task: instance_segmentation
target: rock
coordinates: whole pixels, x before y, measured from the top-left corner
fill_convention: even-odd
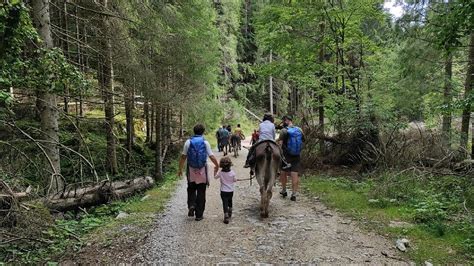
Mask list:
[[[129,214],[125,212],[120,211],[118,215],[117,214],[116,219],[123,219],[129,216]]]
[[[142,202],[150,198],[150,195],[146,195],[142,197],[141,200]]]
[[[377,203],[380,201],[377,199],[369,199],[368,202],[371,203]]]
[[[424,264],[426,266],[433,266],[433,264],[431,262],[427,261],[425,261]]]
[[[403,239],[398,239],[396,242],[396,248],[401,251],[403,252],[407,252],[405,251],[407,250],[405,244],[402,240]]]
[[[404,238],[399,240],[407,247],[411,246],[410,245],[410,241],[408,239]]]

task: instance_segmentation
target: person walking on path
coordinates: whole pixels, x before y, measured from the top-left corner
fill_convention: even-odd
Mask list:
[[[245,168],[252,168],[255,164],[256,157],[255,152],[255,148],[260,142],[267,141],[275,141],[276,134],[276,130],[274,122],[273,114],[266,113],[264,116],[262,121],[259,126],[259,137],[257,142],[250,147],[244,167]],[[290,169],[291,165],[285,158],[284,156],[281,156],[282,169]],[[253,175],[253,171],[251,169],[250,174]]]
[[[294,126],[292,116],[287,115],[282,118],[283,122],[283,128],[280,132],[278,142],[282,148],[284,157],[291,166],[288,168],[282,168],[280,176],[280,180],[282,188],[280,194],[284,197],[288,196],[286,189],[288,175],[292,180],[292,194],[290,198],[292,201],[296,201],[296,197],[299,191],[299,172],[301,171],[300,167],[300,156],[303,145],[304,140],[304,136],[302,130],[298,127]]]
[[[217,140],[218,153],[219,152],[223,151],[222,150],[222,148],[220,142],[223,128],[221,125],[218,130],[217,130],[215,135]]]
[[[254,129],[254,132],[252,134],[251,145],[254,145],[256,142],[257,144],[257,142],[259,138],[259,131],[258,133],[256,129]]]
[[[216,176],[215,174],[215,179],[220,179],[221,186],[220,187],[220,194],[222,201],[224,214],[224,218],[223,223],[228,224],[230,219],[232,216],[233,201],[234,187],[234,183],[238,181],[249,180],[247,179],[237,179],[235,172],[231,169],[232,165],[231,159],[227,155],[226,157],[221,158],[220,163],[221,170]]]
[[[188,196],[187,205],[188,203],[188,216],[191,217],[195,216],[195,220],[199,221],[203,219],[203,214],[205,209],[206,195],[206,188],[209,184],[207,161],[208,156],[214,164],[214,175],[218,173],[219,166],[218,162],[212,151],[209,143],[203,137],[205,130],[204,125],[198,124],[193,129],[195,135],[186,141],[184,145],[182,154],[179,163],[178,176],[181,177],[185,162],[186,162],[186,173],[188,184],[187,192]]]
[[[227,129],[226,126],[222,126],[222,129],[220,129],[220,134],[219,132],[220,138],[220,152],[224,152],[224,156],[226,156],[228,152],[229,146],[230,137],[230,133]]]

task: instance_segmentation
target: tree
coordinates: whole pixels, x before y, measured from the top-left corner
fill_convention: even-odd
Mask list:
[[[98,67],[99,73],[99,82],[103,94],[105,117],[105,126],[107,142],[107,169],[110,174],[114,175],[118,173],[118,169],[114,129],[115,120],[114,101],[114,77],[112,53],[112,43],[111,29],[112,25],[109,17],[104,15],[102,18],[102,31],[104,35],[103,40],[101,40],[102,50],[101,60]],[[107,0],[102,0],[103,9],[107,9],[109,4]]]
[[[64,182],[61,175],[60,158],[58,143],[59,143],[59,137],[58,133],[59,129],[58,122],[58,115],[56,95],[50,91],[51,89],[37,91],[37,106],[40,114],[41,128],[43,133],[45,152],[47,158],[46,163],[51,170],[51,176],[46,179],[51,178],[50,183],[49,190],[51,193],[55,193],[61,190],[64,186]],[[33,20],[42,41],[41,45],[43,46],[46,52],[53,48],[53,40],[51,35],[51,31],[49,7],[50,1],[48,0],[35,0],[32,2],[33,10]]]

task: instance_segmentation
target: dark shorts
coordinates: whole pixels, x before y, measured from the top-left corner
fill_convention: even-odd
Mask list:
[[[220,144],[223,145],[228,145],[229,144],[229,140],[226,136],[226,138],[221,138],[220,140]]]
[[[284,171],[289,172],[295,172],[299,173],[301,170],[301,162],[300,164],[301,159],[300,155],[296,156],[293,156],[288,154],[284,154],[286,161],[291,164],[291,168]]]

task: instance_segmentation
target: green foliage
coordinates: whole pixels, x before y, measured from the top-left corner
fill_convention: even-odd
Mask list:
[[[38,91],[45,91],[60,94],[64,92],[67,87],[70,92],[78,92],[86,89],[89,84],[80,71],[66,60],[61,49],[48,49],[36,48],[35,50],[27,49],[28,42],[33,42],[40,43],[38,36],[33,26],[29,15],[29,11],[23,3],[18,2],[7,4],[0,9],[0,30],[3,40],[0,50],[0,88],[7,89],[11,87],[32,89]],[[25,57],[22,55],[27,51],[30,53]]]
[[[363,221],[372,229],[376,230],[393,238],[405,237],[410,239],[413,248],[408,251],[408,255],[416,262],[423,262],[429,259],[436,263],[466,263],[473,259],[472,253],[474,230],[472,222],[472,216],[466,213],[462,206],[463,198],[463,191],[468,190],[470,186],[470,180],[451,176],[438,176],[431,179],[421,179],[411,175],[399,175],[388,172],[363,181],[358,181],[343,177],[337,178],[325,176],[308,176],[303,179],[303,187],[311,194],[319,197],[326,204]],[[389,227],[390,221],[403,221],[409,224],[405,227]]]

